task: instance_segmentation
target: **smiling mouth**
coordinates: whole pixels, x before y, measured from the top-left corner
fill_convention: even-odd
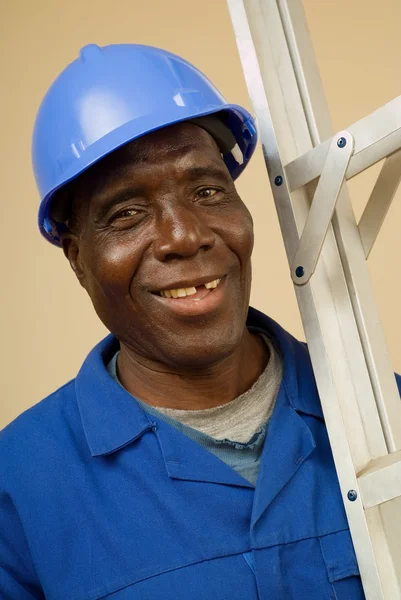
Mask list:
[[[162,290],[156,293],[164,298],[175,299],[190,297],[192,296],[194,300],[200,300],[204,295],[208,293],[212,290],[218,287],[222,279],[216,279],[206,283],[195,287],[191,287],[172,289]]]

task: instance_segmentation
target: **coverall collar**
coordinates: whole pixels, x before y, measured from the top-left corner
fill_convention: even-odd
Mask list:
[[[106,365],[118,349],[118,341],[113,335],[109,335],[92,350],[86,359],[75,381],[77,400],[87,442],[92,456],[109,455],[132,442],[154,426],[152,415],[147,414],[133,398],[108,373]],[[285,389],[285,396],[291,407],[296,411],[319,418],[323,417],[317,394],[311,393],[311,387],[314,383],[313,373],[309,361],[298,359],[300,343],[270,318],[250,307],[246,325],[263,329],[271,337],[283,359],[283,378],[281,392]]]

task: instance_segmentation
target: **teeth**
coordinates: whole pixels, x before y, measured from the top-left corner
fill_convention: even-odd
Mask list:
[[[183,288],[167,290],[160,291],[160,296],[167,298],[180,298],[196,294],[197,291],[195,287],[189,287],[187,288]],[[222,279],[217,279],[213,281],[205,284],[206,289],[213,289],[217,287]]]
[[[212,289],[217,287],[221,280],[219,279],[217,279],[213,281],[205,284],[205,287],[208,289]]]
[[[180,297],[178,298],[189,296],[196,294],[196,289],[195,287],[191,287],[189,288],[184,288],[168,290],[165,290],[161,292],[160,291],[161,295],[167,298],[175,298]]]

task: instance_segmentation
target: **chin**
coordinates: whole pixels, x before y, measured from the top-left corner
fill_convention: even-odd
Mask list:
[[[163,355],[162,361],[170,365],[195,368],[203,368],[210,367],[231,355],[240,346],[243,335],[244,323],[241,326],[228,328],[224,331],[204,331],[198,335],[195,331],[193,336],[186,337],[185,342],[175,340],[159,349]]]

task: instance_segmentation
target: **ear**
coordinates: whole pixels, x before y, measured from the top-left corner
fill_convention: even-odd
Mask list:
[[[68,230],[63,232],[61,236],[61,242],[64,253],[69,262],[71,267],[80,283],[85,288],[84,282],[84,278],[85,278],[83,266],[80,259],[79,240],[77,235]]]

